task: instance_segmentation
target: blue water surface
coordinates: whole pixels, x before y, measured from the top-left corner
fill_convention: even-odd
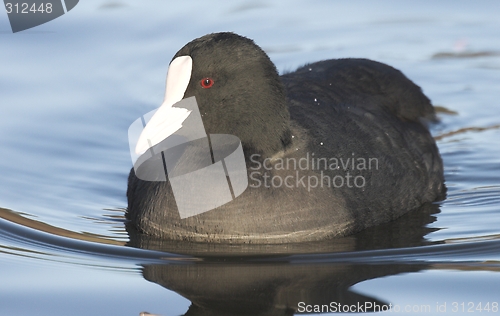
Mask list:
[[[400,313],[429,314],[468,314],[471,305],[476,313],[495,314],[494,304],[500,303],[500,177],[500,22],[498,1],[348,1],[233,1],[226,3],[195,1],[184,3],[169,1],[109,1],[85,0],[62,17],[32,29],[12,34],[6,13],[0,13],[0,175],[0,206],[11,220],[0,218],[0,315],[137,315],[145,311],[159,315],[229,315],[242,314],[244,310],[253,315],[283,315],[299,313],[298,303],[322,305],[333,303],[376,302],[400,307]],[[418,84],[439,109],[440,123],[431,126],[444,161],[448,198],[438,205],[385,226],[333,242],[293,246],[253,248],[232,247],[221,249],[203,245],[169,245],[168,252],[153,242],[131,238],[125,229],[126,181],[131,165],[127,135],[128,126],[137,118],[162,104],[167,66],[177,50],[194,38],[218,31],[232,31],[251,38],[267,52],[282,74],[306,63],[331,58],[359,57],[373,59],[395,66]]]

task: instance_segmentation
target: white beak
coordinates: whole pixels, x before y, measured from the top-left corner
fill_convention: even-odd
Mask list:
[[[171,63],[168,70],[167,76],[165,97],[162,104],[151,118],[143,130],[137,142],[135,152],[140,155],[147,151],[149,148],[158,144],[181,128],[183,123],[192,112],[184,108],[174,107],[174,104],[182,100],[188,86],[191,77],[192,67],[192,60],[190,56],[181,56],[174,59]]]

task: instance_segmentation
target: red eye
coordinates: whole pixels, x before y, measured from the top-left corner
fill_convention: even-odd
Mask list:
[[[203,88],[211,88],[213,86],[214,82],[215,81],[211,78],[205,78],[203,79],[202,79],[200,83]]]

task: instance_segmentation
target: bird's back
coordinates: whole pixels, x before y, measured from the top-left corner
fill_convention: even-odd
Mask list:
[[[323,172],[333,178],[339,176],[344,179],[343,186],[339,178],[333,190],[343,199],[355,220],[357,230],[396,218],[422,204],[443,198],[445,193],[442,161],[435,143],[423,119],[434,119],[434,110],[428,98],[422,93],[421,89],[397,70],[384,64],[364,59],[340,59],[323,61],[307,65],[282,76],[287,92],[290,115],[297,134],[306,130],[307,148],[297,149],[315,156],[337,164],[338,170],[327,169]],[[351,186],[346,185],[346,177],[351,177]],[[358,186],[352,183],[356,178]]]

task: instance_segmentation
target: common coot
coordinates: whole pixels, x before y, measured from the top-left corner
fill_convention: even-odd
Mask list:
[[[129,175],[127,195],[128,201],[127,218],[140,232],[166,239],[226,243],[277,243],[310,241],[351,234],[371,226],[390,221],[425,204],[444,198],[445,191],[442,162],[436,144],[425,123],[435,118],[434,108],[418,86],[391,66],[367,59],[335,59],[316,62],[280,76],[266,53],[251,40],[233,33],[210,34],[191,41],[175,54],[168,72],[165,104],[195,97],[207,135],[224,134],[234,135],[241,141],[247,173],[248,187],[229,202],[198,215],[181,218],[170,181],[146,181],[138,178],[133,167]],[[189,113],[174,108],[151,119],[157,125],[180,125]],[[136,148],[142,152],[148,148],[143,140]]]

